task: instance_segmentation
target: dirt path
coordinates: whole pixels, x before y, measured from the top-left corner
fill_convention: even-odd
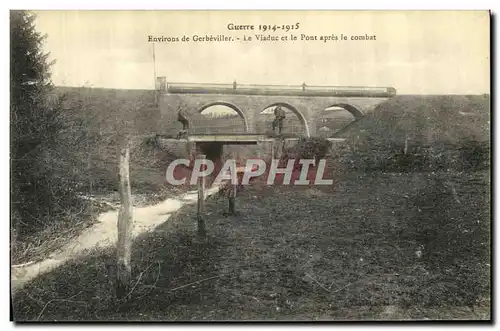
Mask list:
[[[118,210],[113,210],[99,215],[97,223],[85,231],[78,237],[54,252],[45,260],[38,262],[23,264],[11,267],[11,283],[13,291],[20,289],[29,281],[41,274],[45,273],[61,265],[67,261],[83,255],[90,249],[107,247],[115,244],[117,240],[117,225]],[[168,199],[158,204],[150,206],[134,208],[134,217],[133,236],[152,230],[169,219],[171,215],[185,205],[197,203],[197,191],[190,191],[173,199]],[[217,192],[218,187],[212,187],[205,192],[207,197]]]

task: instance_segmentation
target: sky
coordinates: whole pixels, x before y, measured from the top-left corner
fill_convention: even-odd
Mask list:
[[[167,81],[197,83],[227,83],[258,84],[299,85],[305,82],[309,85],[346,86],[392,86],[401,94],[481,94],[490,92],[489,12],[485,11],[301,11],[43,11],[38,11],[37,30],[47,35],[45,50],[51,53],[50,58],[57,61],[52,70],[54,84],[65,86],[86,86],[127,89],[154,89],[154,76],[167,76]],[[153,43],[148,41],[149,36],[182,38],[188,36],[222,35],[241,39],[233,42],[154,42],[155,60],[153,64]],[[270,32],[228,30],[228,23],[244,25],[299,25],[298,30]],[[301,34],[313,36],[347,35],[348,41],[300,41]],[[259,34],[289,37],[293,34],[298,37],[298,41],[259,42],[254,38]],[[349,41],[349,36],[376,35],[376,41]],[[244,37],[252,37],[253,41],[243,41]]]

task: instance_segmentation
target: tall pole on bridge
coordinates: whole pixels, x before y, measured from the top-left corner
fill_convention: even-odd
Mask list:
[[[152,52],[153,66],[154,80],[155,98],[155,105],[159,104],[158,103],[158,100],[156,84],[156,70],[155,53],[155,44],[153,41],[152,46]]]

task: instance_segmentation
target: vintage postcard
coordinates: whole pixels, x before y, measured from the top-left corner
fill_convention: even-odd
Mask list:
[[[13,321],[358,321],[491,320],[491,234],[490,11],[55,11],[10,11],[11,244],[11,315]]]

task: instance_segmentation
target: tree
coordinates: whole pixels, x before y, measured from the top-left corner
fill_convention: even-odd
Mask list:
[[[48,61],[49,54],[43,52],[42,48],[45,37],[35,30],[35,22],[36,16],[32,13],[24,11],[10,11],[10,76],[11,82],[10,86],[11,138],[11,198],[13,209],[21,219],[14,221],[17,230],[24,231],[32,227],[32,219],[38,219],[41,214],[48,213],[53,205],[50,192],[52,176],[50,172],[50,165],[46,162],[49,157],[47,152],[57,143],[57,137],[62,125],[60,114],[58,110],[59,102],[51,105],[49,94],[53,88],[49,70],[53,62]]]

